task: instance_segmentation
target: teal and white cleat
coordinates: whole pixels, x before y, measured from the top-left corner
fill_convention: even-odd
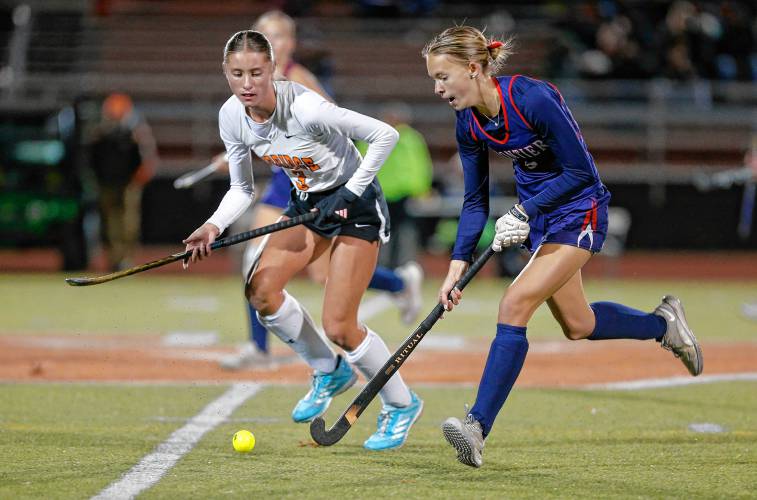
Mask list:
[[[298,402],[292,413],[293,421],[299,423],[306,423],[325,413],[333,397],[349,389],[357,380],[357,375],[347,361],[340,355],[337,362],[337,366],[334,372],[328,373],[317,371],[313,374],[311,390]]]
[[[411,404],[405,407],[397,407],[390,405],[384,405],[379,415],[378,420],[377,431],[365,441],[364,446],[367,450],[378,451],[400,448],[406,441],[412,426],[422,413],[423,406],[423,402],[415,393],[411,391]]]

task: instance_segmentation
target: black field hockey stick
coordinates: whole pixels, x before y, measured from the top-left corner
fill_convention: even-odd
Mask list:
[[[192,251],[185,251],[121,271],[97,277],[66,278],[65,281],[71,286],[84,286],[100,284],[165,265],[170,263],[187,259],[192,255]],[[215,250],[265,235],[286,229],[314,220],[319,213],[315,211],[289,219],[221,239],[211,244],[211,249]]]
[[[334,425],[326,431],[324,418],[316,417],[311,423],[310,428],[311,436],[318,445],[328,446],[333,445],[343,437],[379,392],[407,359],[427,333],[441,317],[444,312],[444,307],[440,302],[388,360],[377,374],[370,380],[356,397]],[[484,253],[477,258],[456,284],[455,288],[462,291],[495,252],[489,246]]]

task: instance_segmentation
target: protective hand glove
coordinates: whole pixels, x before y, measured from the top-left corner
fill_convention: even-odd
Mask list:
[[[528,216],[520,206],[516,204],[503,216],[498,219],[495,226],[495,236],[492,246],[493,251],[500,252],[504,248],[521,244],[527,239],[530,229],[528,222]]]
[[[349,209],[354,202],[359,196],[352,192],[343,185],[335,192],[319,201],[315,206],[320,212],[313,223],[319,225],[326,223],[343,223],[349,216]]]

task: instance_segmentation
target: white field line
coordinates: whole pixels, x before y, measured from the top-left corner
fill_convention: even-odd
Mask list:
[[[523,389],[606,390],[638,390],[735,381],[757,381],[757,372],[705,375],[695,377],[676,377],[617,382],[571,385],[550,385],[524,386]],[[98,381],[76,380],[30,380],[4,379],[0,378],[0,384],[25,385],[61,385],[100,386],[153,387],[202,387],[225,386],[231,384],[250,384],[250,379],[222,379],[172,380],[116,380]],[[415,382],[412,387],[435,389],[435,388],[478,388],[478,382]],[[304,387],[308,384],[304,381],[283,381],[267,381],[263,384],[267,387]]]
[[[677,377],[646,379],[631,381],[616,382],[584,385],[578,387],[582,389],[601,390],[638,390],[660,388],[665,388],[690,385],[720,382],[739,381],[757,381],[757,372],[747,372],[745,373],[722,374],[708,375],[701,375],[697,377]]]
[[[246,384],[235,384],[221,396],[209,404],[199,413],[193,417],[182,427],[174,432],[150,454],[142,458],[142,460],[120,478],[96,495],[92,499],[130,499],[153,486],[186,454],[197,444],[204,434],[223,422],[241,405],[260,390],[264,385],[252,383]]]

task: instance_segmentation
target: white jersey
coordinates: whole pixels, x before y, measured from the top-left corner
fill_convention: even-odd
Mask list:
[[[360,196],[371,182],[398,140],[398,132],[386,123],[337,106],[299,84],[287,81],[275,81],[276,107],[271,117],[263,123],[254,122],[247,114],[243,105],[236,96],[230,97],[222,107],[219,114],[220,134],[226,148],[229,162],[230,188],[213,216],[208,220],[222,231],[242,214],[252,201],[253,184],[250,151],[269,164],[283,168],[298,191],[307,192],[324,191],[345,184],[348,189]],[[369,144],[365,157],[361,156],[351,139],[363,140]]]

